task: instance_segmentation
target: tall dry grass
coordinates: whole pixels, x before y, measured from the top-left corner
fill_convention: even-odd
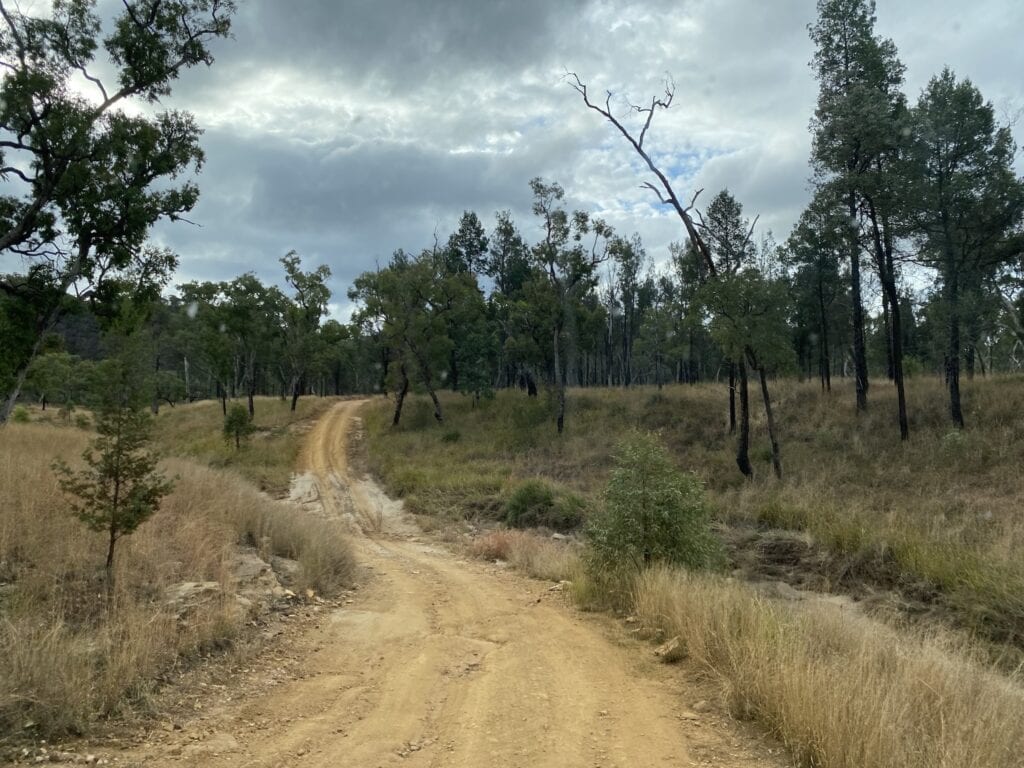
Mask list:
[[[310,520],[260,494],[239,477],[182,460],[165,461],[167,473],[176,477],[175,488],[155,515],[118,543],[113,598],[108,605],[104,577],[105,542],[102,534],[90,532],[72,516],[49,465],[58,457],[75,464],[90,435],[79,430],[38,424],[8,424],[0,434],[0,730],[21,728],[29,721],[42,733],[81,731],[97,718],[145,704],[145,695],[159,675],[185,657],[232,642],[247,617],[235,599],[231,567],[238,543],[251,543],[270,553],[299,560],[301,585],[326,592],[351,579],[353,563],[348,547],[338,531],[322,521]],[[196,604],[181,621],[177,606],[167,603],[165,588],[186,581],[219,582],[219,597]]]
[[[832,768],[1007,768],[1024,765],[1024,689],[990,670],[943,636],[896,631],[831,605],[777,603],[758,598],[746,587],[714,577],[656,568],[639,576],[634,587],[634,611],[644,624],[680,638],[686,656],[720,683],[735,714],[755,718],[774,730],[804,765]]]
[[[964,381],[966,431],[957,431],[950,426],[942,382],[926,377],[908,382],[911,442],[901,444],[895,422],[895,394],[885,382],[874,383],[868,414],[856,415],[852,386],[838,379],[833,393],[824,395],[815,384],[784,380],[771,383],[785,474],[782,484],[772,478],[766,430],[760,409],[752,408],[754,483],[745,482],[734,465],[734,442],[727,429],[727,390],[724,384],[570,391],[566,434],[556,435],[552,403],[517,392],[499,392],[494,400],[472,404],[469,399],[443,393],[447,423],[437,427],[426,400],[411,399],[399,429],[390,428],[390,402],[380,399],[365,409],[370,467],[392,493],[403,497],[414,512],[452,517],[498,517],[510,493],[524,480],[542,478],[559,493],[575,494],[597,505],[620,437],[633,427],[657,432],[683,469],[700,475],[718,519],[734,524],[805,531],[836,567],[823,576],[841,590],[850,579],[876,587],[908,589],[916,595],[934,595],[949,622],[994,642],[1024,647],[1024,492],[1020,472],[1024,457],[1024,380],[1018,375]],[[458,440],[441,438],[458,432]]]
[[[470,554],[481,559],[504,561],[534,578],[550,581],[573,580],[580,570],[579,546],[574,543],[553,540],[528,531],[503,529],[490,532],[474,539],[469,546]]]
[[[234,471],[248,479],[260,489],[276,497],[285,496],[307,432],[318,417],[337,402],[336,398],[305,397],[299,400],[296,412],[290,412],[290,401],[272,397],[257,397],[255,401],[254,433],[238,450],[222,436],[223,416],[220,402],[208,400],[162,408],[157,420],[154,437],[161,450],[166,454],[192,459],[202,464]]]

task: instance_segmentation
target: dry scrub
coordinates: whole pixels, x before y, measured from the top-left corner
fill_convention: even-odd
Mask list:
[[[833,768],[1004,768],[1024,764],[1024,692],[1018,685],[972,661],[941,637],[898,632],[834,606],[816,603],[790,605],[756,598],[748,588],[716,578],[657,568],[638,577],[634,591],[635,611],[641,622],[670,636],[679,636],[689,660],[722,683],[734,712],[766,723],[806,765]]]
[[[167,474],[177,477],[176,486],[157,514],[119,544],[114,607],[108,611],[104,597],[103,564],[105,550],[103,535],[90,532],[70,515],[49,465],[58,456],[74,464],[89,437],[86,432],[53,426],[10,424],[0,434],[0,731],[22,728],[29,721],[41,732],[82,731],[94,718],[145,704],[145,695],[159,675],[184,657],[230,643],[246,617],[234,599],[230,568],[236,543],[252,543],[268,553],[297,558],[302,565],[302,585],[327,591],[350,578],[352,562],[347,545],[327,523],[297,517],[293,511],[264,497],[238,478],[181,460],[166,461]],[[165,587],[185,581],[216,581],[222,585],[221,597],[195,606],[183,622],[166,600]]]
[[[506,561],[514,567],[535,578],[552,581],[573,580],[580,567],[578,547],[572,543],[553,540],[527,531],[500,529],[475,538],[470,546],[470,552],[476,557],[488,560]]]

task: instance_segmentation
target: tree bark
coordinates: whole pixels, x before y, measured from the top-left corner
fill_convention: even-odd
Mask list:
[[[851,191],[848,197],[848,207],[850,231],[851,297],[852,301],[853,349],[857,412],[866,411],[869,386],[864,327],[864,312],[863,307],[860,268],[860,247],[854,228],[857,218],[856,197]]]
[[[736,364],[729,362],[729,382],[728,386],[729,392],[729,434],[735,434],[737,425],[736,418],[736,380],[737,368]]]
[[[950,416],[955,426],[960,429],[964,428],[959,377],[960,371],[960,349],[961,343],[960,336],[958,276],[953,268],[947,278],[947,303],[949,314],[949,333],[947,353],[947,363],[946,376],[949,395]]]
[[[409,389],[409,381],[404,363],[403,363],[400,367],[401,379],[401,384],[399,389],[396,393],[396,405],[391,426],[397,426],[400,421],[403,405]]]
[[[753,471],[749,458],[749,403],[747,370],[745,362],[740,361],[737,366],[739,377],[740,392],[739,393],[740,409],[739,432],[737,442],[737,450],[736,463],[742,474],[748,479],[753,480]]]
[[[553,335],[554,372],[557,394],[557,415],[556,419],[557,431],[559,435],[563,434],[564,428],[565,406],[566,399],[565,392],[565,379],[562,371],[560,343],[561,329],[560,324],[557,324]]]
[[[872,225],[876,266],[883,289],[884,308],[886,308],[886,327],[888,360],[891,378],[897,388],[898,423],[902,442],[909,439],[909,426],[905,390],[905,380],[903,362],[903,336],[902,313],[896,281],[896,272],[893,256],[893,245],[890,225],[884,214],[881,224],[885,231],[880,230],[877,212],[872,201],[868,197],[868,208]]]
[[[765,411],[766,419],[772,454],[772,459],[773,469],[777,479],[782,480],[782,468],[779,442],[777,438],[765,368],[759,365],[758,370],[762,395]]]
[[[819,372],[821,379],[822,392],[831,392],[830,354],[829,345],[828,320],[824,296],[824,289],[819,270],[818,291],[820,326],[819,357]]]

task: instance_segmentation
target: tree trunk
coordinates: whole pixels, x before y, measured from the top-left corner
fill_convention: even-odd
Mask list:
[[[565,389],[565,379],[562,370],[560,348],[560,339],[561,331],[560,324],[557,324],[553,335],[554,373],[557,392],[557,416],[556,420],[557,428],[557,432],[560,436],[564,430],[565,402],[566,402]]]
[[[729,365],[729,434],[734,434],[736,430],[736,380],[737,366],[730,362]]]
[[[742,474],[749,479],[753,480],[753,471],[749,458],[749,403],[747,370],[745,364],[742,360],[737,366],[739,376],[740,394],[740,415],[739,432],[737,442],[737,450],[736,463]]]
[[[946,376],[949,393],[950,415],[955,427],[962,429],[964,425],[961,402],[961,397],[959,376],[960,372],[960,348],[959,295],[958,276],[953,268],[947,278],[947,303],[949,314],[949,340],[947,352],[947,363]]]
[[[396,405],[393,417],[392,426],[397,426],[400,421],[403,405],[409,389],[409,381],[404,363],[400,365],[401,383],[399,389],[396,393]]]
[[[891,302],[887,291],[883,290],[882,296],[883,302],[883,325],[886,347],[886,366],[887,376],[891,382],[895,380],[894,365],[893,336],[897,331],[896,327],[892,321],[890,310]],[[880,274],[880,279],[884,281],[885,277]]]
[[[848,198],[848,205],[850,232],[851,292],[852,308],[853,354],[854,359],[857,411],[866,411],[869,385],[865,340],[860,268],[860,248],[854,227],[857,220],[856,196],[851,192]]]
[[[297,408],[297,403],[299,399],[301,391],[301,378],[295,377],[292,382],[291,391],[291,398],[290,411],[294,413]]]
[[[889,374],[897,389],[898,411],[898,418],[901,440],[905,441],[909,439],[909,427],[905,391],[905,380],[903,364],[903,336],[902,313],[896,281],[896,272],[893,256],[893,246],[891,230],[888,220],[883,213],[882,224],[884,231],[880,230],[878,216],[873,202],[868,198],[874,243],[876,265],[883,291],[883,307],[886,311],[886,333]]]
[[[433,387],[428,384],[427,387],[428,391],[434,406],[434,417],[439,424],[443,424],[443,416],[442,407],[438,397]]]
[[[824,298],[824,289],[819,274],[818,291],[820,326],[819,359],[819,365],[822,389],[825,393],[831,391],[830,358],[828,324],[828,320]]]
[[[773,469],[777,479],[782,480],[782,469],[779,442],[776,433],[765,369],[763,366],[759,366],[758,370],[762,395],[765,411],[766,419],[772,454],[772,461]]]

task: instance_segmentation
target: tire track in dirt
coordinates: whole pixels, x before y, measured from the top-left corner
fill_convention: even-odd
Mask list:
[[[682,678],[638,653],[634,642],[613,642],[616,631],[603,619],[582,617],[542,585],[483,563],[465,560],[425,541],[393,502],[383,503],[373,482],[351,477],[347,463],[348,438],[360,401],[343,401],[322,418],[310,435],[304,460],[314,476],[322,515],[356,521],[364,533],[352,537],[359,562],[371,573],[354,604],[334,612],[294,646],[303,656],[306,674],[257,699],[226,703],[205,716],[220,735],[228,734],[228,746],[193,744],[172,753],[147,755],[146,765],[242,766],[246,768],[366,766],[455,767],[601,767],[714,765],[728,767],[783,766],[767,747],[728,724],[686,712]]]

